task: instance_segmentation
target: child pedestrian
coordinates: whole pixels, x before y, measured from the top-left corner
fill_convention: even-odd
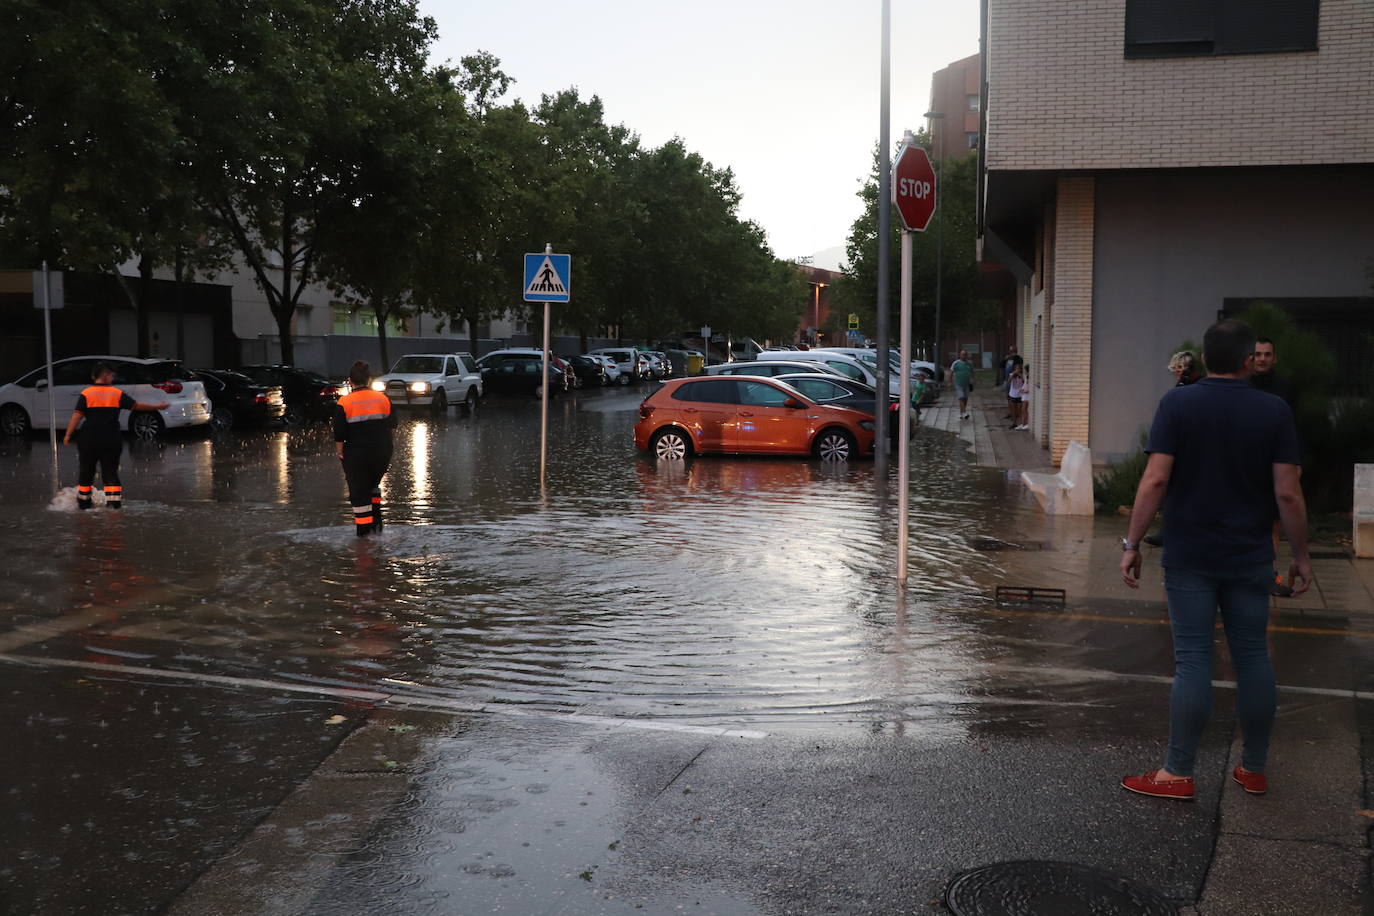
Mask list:
[[[1016,428],[1024,431],[1029,430],[1029,412],[1031,397],[1031,385],[1029,381],[1029,365],[1024,365],[1023,370],[1023,376],[1020,397],[1019,424]]]
[[[1009,376],[1007,388],[1009,406],[1011,411],[1012,429],[1019,429],[1023,428],[1022,424],[1021,411],[1022,404],[1021,397],[1024,386],[1024,377],[1021,366],[1017,365],[1012,370]]]

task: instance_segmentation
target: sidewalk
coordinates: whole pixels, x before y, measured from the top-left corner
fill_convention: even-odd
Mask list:
[[[1007,404],[1003,390],[991,383],[985,384],[979,379],[979,385],[971,394],[969,406],[972,419],[960,421],[957,401],[954,397],[952,388],[945,388],[936,404],[921,411],[921,423],[928,428],[956,434],[968,443],[978,465],[1009,470],[1047,470],[1053,467],[1049,450],[1041,447],[1030,432],[1011,430],[1011,420],[1005,419]]]

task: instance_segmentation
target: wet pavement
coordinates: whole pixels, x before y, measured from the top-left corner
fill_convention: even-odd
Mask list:
[[[1200,758],[1197,805],[1125,798],[1117,778],[1158,765],[1172,656],[1157,596],[1084,599],[1063,612],[998,609],[988,599],[996,583],[1061,586],[1096,561],[1093,521],[1047,519],[1008,473],[976,467],[957,437],[924,428],[915,438],[911,590],[896,590],[892,507],[875,502],[872,464],[718,457],[660,466],[632,451],[638,392],[584,392],[554,403],[547,486],[538,485],[537,402],[493,399],[473,417],[406,417],[384,488],[388,527],[377,539],[353,538],[343,482],[326,428],[181,437],[125,450],[125,511],[76,513],[51,495],[46,440],[0,441],[0,489],[8,586],[0,600],[0,690],[5,694],[0,912],[25,913],[933,912],[954,875],[1002,860],[1051,858],[1112,871],[1188,906],[1199,900],[1226,824],[1233,722],[1225,688]],[[1276,842],[1323,842],[1363,880],[1363,701],[1309,692],[1371,690],[1370,641],[1355,616],[1274,632],[1279,682],[1310,691],[1284,694],[1279,727],[1352,756],[1324,832],[1288,837],[1284,820],[1251,831]],[[1361,885],[1331,891],[1325,912],[1356,912]],[[987,537],[1037,546],[1035,551],[984,551]],[[73,484],[74,453],[61,466]]]

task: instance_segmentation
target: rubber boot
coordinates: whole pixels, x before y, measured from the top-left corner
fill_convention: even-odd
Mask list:
[[[380,533],[383,527],[383,521],[380,489],[375,489],[371,497],[372,515],[373,520],[372,525],[373,532]]]
[[[92,488],[85,486],[78,486],[77,491],[77,500],[76,505],[79,510],[88,510],[93,507],[92,494]]]
[[[105,498],[105,506],[109,509],[122,509],[122,486],[107,486],[104,488]]]

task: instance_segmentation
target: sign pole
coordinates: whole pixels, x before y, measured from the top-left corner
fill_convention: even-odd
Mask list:
[[[898,443],[897,455],[898,473],[897,579],[900,587],[905,588],[908,580],[909,496],[910,463],[909,454],[911,385],[906,375],[910,363],[913,251],[912,232],[904,229],[901,236],[899,348],[903,376],[899,394]],[[879,399],[885,408],[886,397]]]
[[[888,394],[888,365],[890,360],[889,319],[890,291],[889,287],[891,171],[890,132],[891,0],[881,0],[880,101],[879,150],[880,154],[879,185],[877,202],[878,230],[876,343],[878,352],[876,375],[878,398]],[[878,411],[875,420],[874,470],[877,494],[886,496],[888,464],[887,418],[884,411]]]
[[[550,303],[545,301],[543,307],[543,332],[541,404],[540,461],[540,485],[542,494],[545,487],[546,475],[549,396],[549,357],[551,321],[550,316]],[[545,255],[553,254],[551,243],[546,243]]]
[[[51,467],[54,495],[60,489],[59,466],[53,370],[51,321],[50,275],[47,263],[45,259],[42,263],[43,309],[44,317],[47,391],[51,460]]]

